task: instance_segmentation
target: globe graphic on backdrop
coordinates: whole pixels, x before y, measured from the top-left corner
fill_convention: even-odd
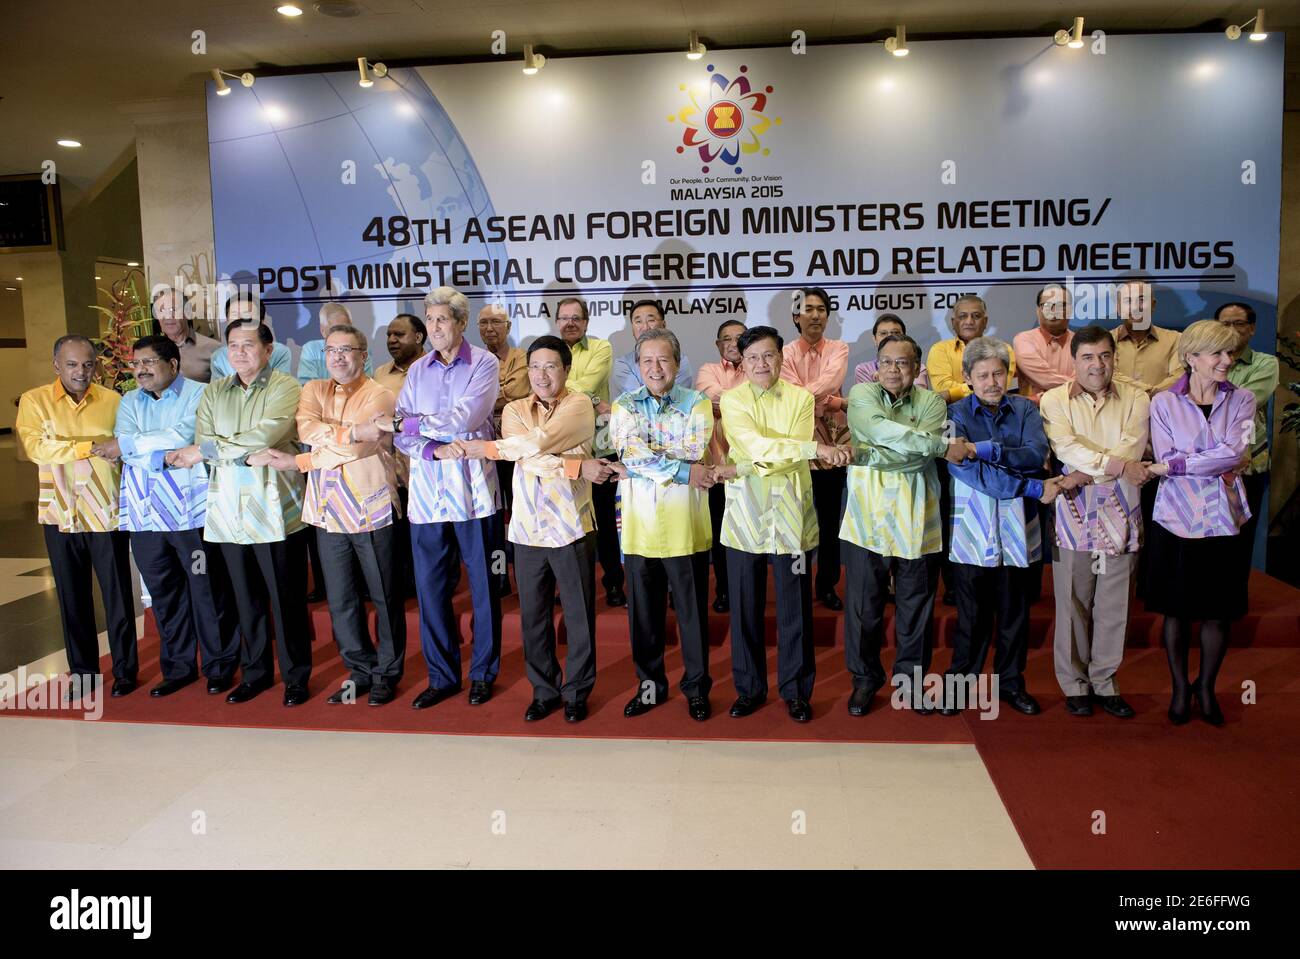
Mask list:
[[[320,303],[342,293],[357,326],[371,336],[398,312],[424,313],[420,302],[428,287],[384,288],[349,297],[348,267],[452,259],[505,260],[504,244],[460,243],[467,219],[493,215],[491,199],[465,142],[423,78],[414,69],[394,69],[370,88],[360,88],[355,72],[259,78],[251,89],[233,85],[229,95],[219,97],[208,84],[208,129],[218,276],[256,287],[259,269],[333,265],[332,289],[307,290],[310,274],[283,272],[263,295],[278,340],[298,346],[319,336],[316,317]],[[450,221],[451,242],[414,242],[404,247],[380,246],[362,236],[376,216]],[[513,304],[513,287],[488,291],[492,298]]]

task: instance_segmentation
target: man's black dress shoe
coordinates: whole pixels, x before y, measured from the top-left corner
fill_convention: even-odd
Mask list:
[[[138,685],[137,680],[115,680],[112,685],[111,692],[111,697],[118,698],[128,695],[136,689]]]
[[[730,717],[739,718],[747,716],[751,714],[759,708],[764,702],[764,698],[756,698],[743,695],[739,695],[729,710]]]
[[[1014,709],[1026,715],[1038,715],[1042,710],[1036,699],[1026,692],[1020,691],[1015,693],[1000,696],[1002,700]]]
[[[489,683],[482,681],[471,681],[468,701],[470,705],[475,706],[484,704],[490,700],[492,695],[492,688]]]
[[[839,611],[843,610],[843,603],[834,590],[832,589],[826,591],[820,596],[820,600],[825,607],[833,611]]]
[[[227,703],[237,704],[249,701],[270,687],[268,683],[260,684],[252,684],[245,682],[238,685],[226,698]]]
[[[460,692],[462,687],[459,683],[451,686],[437,688],[430,686],[420,693],[412,702],[412,708],[417,710],[431,707],[447,699]]]
[[[306,601],[309,603],[319,603],[326,600],[326,592],[322,589],[314,589],[306,595]]]
[[[711,717],[711,707],[709,701],[706,697],[696,696],[688,699],[688,712],[692,719],[700,722],[705,721]]]
[[[625,717],[630,718],[646,713],[658,705],[658,701],[645,702],[642,695],[639,691],[625,706],[623,713]]]
[[[1105,712],[1118,718],[1131,718],[1135,715],[1135,711],[1120,695],[1100,696],[1100,705]]]
[[[564,703],[564,717],[566,722],[575,723],[582,721],[587,717],[587,706],[585,701],[578,701]]]
[[[524,720],[528,722],[532,722],[540,720],[544,718],[556,709],[561,704],[559,699],[549,701],[533,700],[527,709],[524,716]]]
[[[615,586],[606,591],[606,600],[608,605],[612,607],[625,607],[627,602],[626,596],[622,588]]]
[[[206,690],[208,694],[213,695],[227,691],[234,683],[234,677],[233,676],[221,676],[208,678]]]
[[[368,705],[373,706],[380,706],[385,705],[393,700],[396,694],[396,686],[384,683],[375,683],[370,690],[368,698]]]
[[[950,704],[945,700],[944,704],[936,710],[940,715],[949,717],[959,715],[961,710],[955,706]]]
[[[289,707],[297,706],[307,702],[310,697],[308,686],[304,684],[292,684],[286,685],[283,698],[283,702],[284,706]]]
[[[812,717],[812,712],[810,704],[806,700],[800,699],[793,699],[786,702],[788,713],[791,719],[797,722],[802,723],[808,722]]]
[[[724,614],[729,612],[729,596],[725,593],[718,593],[715,597],[712,607],[713,611],[720,614]]]
[[[937,711],[934,707],[923,705],[911,707],[917,715],[926,716],[933,714]]]
[[[150,696],[154,698],[159,698],[167,696],[195,682],[197,677],[192,675],[191,677],[173,680],[165,679],[150,690]]]
[[[1091,716],[1093,713],[1091,702],[1087,695],[1082,695],[1078,696],[1067,696],[1065,702],[1067,711],[1072,715],[1079,716]]]
[[[865,716],[869,711],[875,690],[855,688],[852,692],[848,702],[848,712],[850,716],[858,717]]]
[[[372,687],[371,684],[353,684],[346,681],[340,688],[326,700],[327,704],[334,705],[355,703],[357,698],[363,694],[368,693]]]

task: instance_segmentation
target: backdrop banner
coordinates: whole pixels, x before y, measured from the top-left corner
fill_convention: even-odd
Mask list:
[[[908,58],[893,58],[879,43],[722,51],[691,62],[680,53],[552,59],[538,75],[524,76],[517,56],[499,62],[399,69],[361,89],[355,71],[263,78],[219,98],[209,86],[208,113],[217,270],[263,295],[278,337],[296,347],[319,336],[314,312],[325,299],[345,300],[362,330],[373,333],[440,283],[507,307],[517,343],[548,331],[557,300],[576,293],[590,299],[592,335],[613,338],[616,354],[632,348],[626,313],[637,298],[656,295],[695,366],[715,359],[715,328],[726,318],[774,325],[791,337],[791,288],[810,283],[831,291],[835,313],[827,334],[850,342],[853,364],[875,356],[869,329],[878,312],[897,312],[924,347],[950,335],[946,313],[958,294],[975,291],[989,301],[991,334],[1007,339],[1033,325],[1035,291],[1048,280],[1074,284],[1076,325],[1114,322],[1113,284],[1127,277],[1150,277],[1156,285],[1155,323],[1179,329],[1230,299],[1249,300],[1258,311],[1257,346],[1274,350],[1279,251],[1283,38],[1233,43],[1218,35],[1096,36],[1080,51],[1037,38],[912,42]]]

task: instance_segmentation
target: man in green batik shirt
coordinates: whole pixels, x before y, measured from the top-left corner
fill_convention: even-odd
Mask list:
[[[913,339],[902,334],[885,337],[878,349],[878,382],[856,384],[850,392],[848,419],[854,450],[848,478],[848,502],[841,530],[849,581],[857,587],[848,594],[844,626],[846,664],[855,685],[847,707],[851,716],[865,716],[873,697],[886,680],[880,658],[884,627],[884,609],[892,566],[896,598],[894,683],[907,686],[909,704],[922,716],[934,711],[919,702],[921,687],[914,679],[928,669],[932,647],[932,616],[942,543],[937,456],[957,463],[974,455],[973,443],[943,437],[947,408],[942,395],[913,385],[920,370],[921,349]]]
[[[285,688],[284,705],[293,707],[308,700],[308,680],[311,672],[310,625],[306,604],[306,528],[301,517],[305,486],[302,473],[273,469],[268,449],[297,453],[295,416],[302,390],[294,377],[269,368],[274,343],[271,330],[263,324],[239,321],[226,328],[227,351],[234,373],[208,384],[196,413],[196,444],[168,454],[169,464],[188,467],[203,459],[210,474],[204,541],[218,544],[230,575],[244,643],[241,684],[227,696],[227,703],[247,702],[272,685],[273,667],[268,611],[275,624],[275,647]]]

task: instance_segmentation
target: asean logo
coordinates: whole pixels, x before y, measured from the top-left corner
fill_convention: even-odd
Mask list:
[[[761,138],[773,125],[781,125],[781,117],[768,117],[765,112],[773,87],[769,85],[759,91],[752,88],[745,64],[741,65],[737,76],[729,81],[711,64],[706,67],[710,75],[706,86],[681,84],[678,89],[686,94],[689,102],[677,113],[669,116],[669,122],[684,125],[681,143],[675,150],[682,155],[689,149],[698,151],[704,174],[710,171],[709,164],[719,160],[733,167],[736,174],[744,172],[739,165],[742,155],[769,155],[770,149],[762,145]]]

